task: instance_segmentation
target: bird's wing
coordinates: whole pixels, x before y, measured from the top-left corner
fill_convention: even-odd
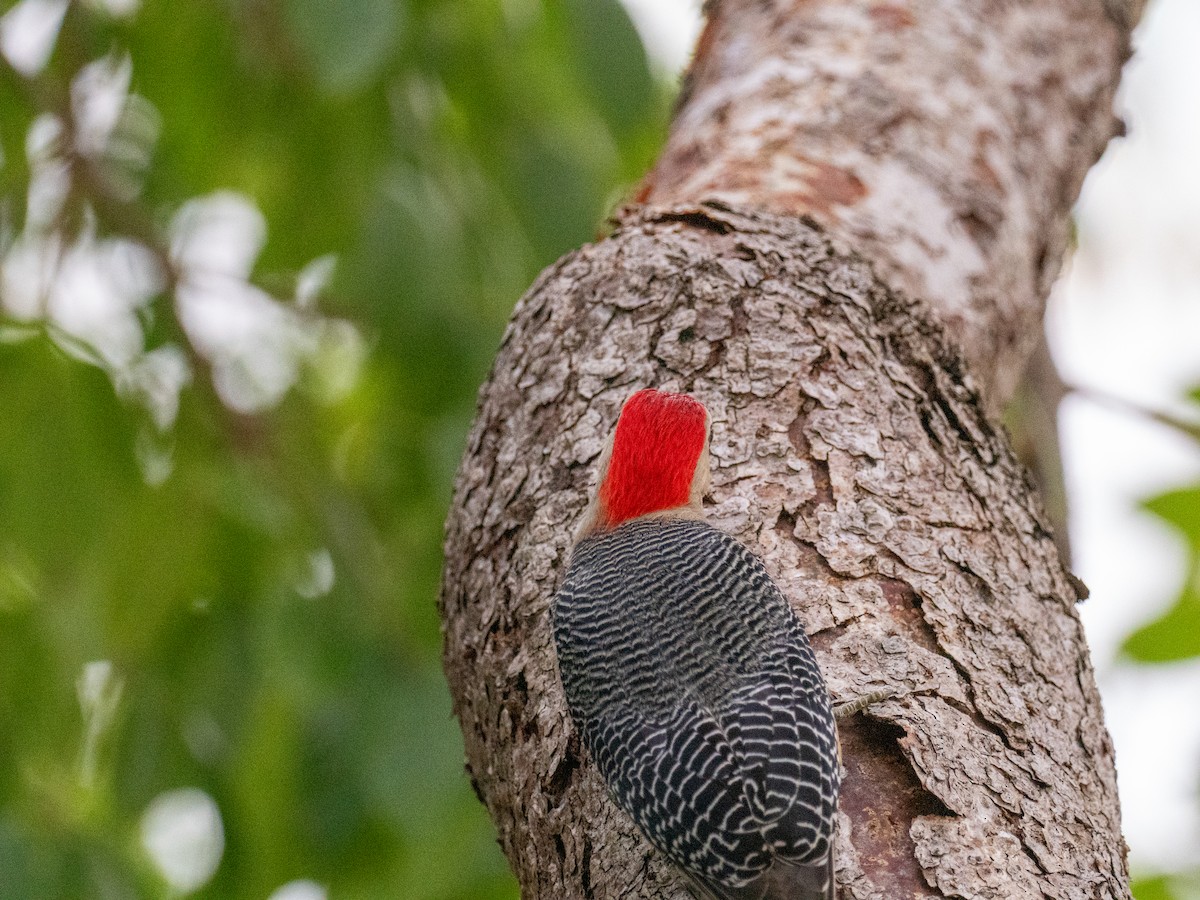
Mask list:
[[[733,750],[712,712],[689,694],[672,706],[669,717],[656,720],[626,702],[609,708],[603,716],[587,724],[593,756],[618,805],[631,815],[651,842],[681,867],[710,877],[717,883],[755,878],[771,863],[759,824],[747,805]]]
[[[619,704],[589,726],[595,735],[593,755],[616,800],[655,845],[687,872],[702,900],[825,900],[832,888],[829,828],[822,816],[832,816],[832,801],[820,801],[829,775],[813,769],[816,744],[805,739],[806,725],[789,700],[789,681],[773,686],[770,679],[760,678],[737,694],[734,702],[718,716],[691,694],[675,705],[669,718],[657,722],[627,703]]]
[[[700,900],[764,900],[763,887],[760,879],[756,879],[745,886],[734,888],[685,871],[689,886],[694,896]]]
[[[766,872],[743,886],[733,887],[685,871],[692,894],[700,900],[835,900],[835,884],[833,872],[833,856],[829,853],[822,862],[815,865],[793,865],[777,859]]]
[[[793,865],[779,858],[762,878],[762,900],[835,900],[835,884],[833,868],[833,855],[830,851],[822,861],[814,865],[802,864]]]
[[[729,739],[745,796],[774,855],[794,863],[819,863],[828,853],[835,812],[839,775],[835,753],[836,733],[824,686],[819,680],[811,653],[802,635],[781,645],[777,654],[766,661],[763,669],[738,687],[718,718]]]
[[[747,801],[757,820],[764,825],[777,821],[791,808],[799,792],[802,772],[798,746],[800,739],[792,687],[784,672],[761,675],[740,685],[721,712],[720,720],[734,753]]]

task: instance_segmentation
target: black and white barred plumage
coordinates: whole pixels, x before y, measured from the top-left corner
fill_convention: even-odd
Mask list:
[[[700,521],[647,517],[581,540],[553,606],[554,632],[561,675],[572,717],[619,807],[629,813],[649,840],[687,873],[704,896],[725,900],[833,898],[831,846],[839,782],[836,735],[829,697],[802,626],[758,559],[732,537]]]

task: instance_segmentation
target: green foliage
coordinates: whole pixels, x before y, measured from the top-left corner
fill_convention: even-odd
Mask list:
[[[1126,639],[1122,649],[1134,660],[1146,663],[1159,663],[1183,660],[1200,656],[1200,594],[1196,593],[1195,568],[1173,606],[1158,619],[1138,629]]]
[[[491,827],[462,773],[461,741],[440,672],[436,602],[442,522],[475,395],[514,301],[543,266],[594,235],[610,205],[646,168],[663,136],[668,91],[652,81],[641,44],[617,0],[361,0],[335,4],[304,0],[150,3],[127,18],[72,3],[46,68],[22,75],[0,61],[0,261],[7,266],[24,246],[143,248],[159,276],[120,322],[124,338],[109,345],[69,317],[85,279],[53,301],[28,272],[0,283],[0,747],[0,899],[176,897],[142,830],[152,803],[185,787],[215,800],[224,835],[219,864],[191,895],[261,900],[289,881],[312,878],[336,898],[477,898],[517,896]],[[222,289],[275,324],[225,346],[184,315],[189,270],[179,249],[184,205],[223,190],[243,197],[203,208],[239,220],[247,271],[227,273]],[[124,112],[100,151],[81,151],[69,88],[92,61],[108,58],[116,75],[129,55]],[[63,159],[74,160],[67,194],[42,224],[30,187]],[[32,125],[49,113],[69,126],[37,152],[26,152]],[[244,382],[279,376],[287,390],[246,395]],[[268,224],[261,256],[254,251],[255,206]],[[337,257],[331,282],[321,280],[326,254]]]
[[[1122,649],[1129,658],[1142,663],[1164,663],[1200,657],[1200,484],[1168,491],[1145,501],[1142,507],[1172,528],[1184,541],[1188,559],[1187,572],[1176,601],[1169,610],[1155,620],[1140,627],[1125,640]],[[1200,442],[1200,430],[1192,423],[1161,415],[1156,419],[1175,428],[1179,432]],[[1189,392],[1188,398],[1200,408],[1200,387]]]
[[[1200,657],[1200,484],[1167,491],[1143,502],[1142,507],[1171,528],[1183,542],[1187,556],[1186,572],[1175,603],[1162,615],[1137,629],[1125,639],[1121,650],[1127,658],[1138,664],[1159,664],[1177,662]],[[1200,871],[1191,871],[1134,878],[1132,889],[1135,900],[1200,900]],[[1193,417],[1182,419],[1158,413],[1151,418],[1200,443],[1200,428]],[[1188,391],[1187,397],[1200,411],[1200,387]]]
[[[1132,889],[1135,900],[1198,900],[1200,896],[1200,873],[1164,875],[1135,879],[1132,884]]]
[[[335,4],[314,0],[287,0],[286,19],[295,44],[307,59],[319,85],[330,94],[349,94],[364,87],[378,76],[380,70],[394,54],[403,11],[391,0],[348,0]]]

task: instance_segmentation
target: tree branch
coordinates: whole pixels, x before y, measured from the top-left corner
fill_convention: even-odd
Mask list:
[[[718,0],[709,4],[709,18],[666,149],[642,190],[646,202],[668,204],[714,198],[783,213],[808,214],[863,252],[889,283],[930,303],[959,342],[994,412],[1008,402],[1036,341],[1047,293],[1058,273],[1068,237],[1069,215],[1085,174],[1122,125],[1111,109],[1121,66],[1128,56],[1129,35],[1096,0],[995,3],[978,0],[921,0],[909,3],[826,0]]]

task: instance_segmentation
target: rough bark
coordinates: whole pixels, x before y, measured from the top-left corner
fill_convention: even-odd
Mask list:
[[[753,148],[764,132],[732,130],[745,182],[722,181],[720,129],[707,131],[715,145],[687,143],[693,104],[713,106],[718,56],[735,64],[741,25],[782,12],[783,4],[724,1],[702,43],[690,94],[646,194],[662,203],[628,211],[610,238],[570,254],[546,271],[519,303],[480,401],[448,521],[443,594],[445,664],[465,738],[468,770],[527,898],[687,898],[685,887],[608,798],[570,725],[557,676],[547,614],[599,454],[625,396],[644,385],[691,391],[712,412],[714,471],[708,516],[759,553],[805,622],[837,702],[885,689],[895,696],[840,724],[846,770],[837,863],[842,898],[1129,898],[1111,751],[1074,602],[1078,599],[1026,474],[988,411],[1005,399],[1036,336],[1048,275],[1058,267],[1065,216],[1084,172],[1111,132],[1111,100],[1126,36],[1097,3],[787,3],[795,17],[846,16],[846,29],[791,30],[783,48],[825,46],[820,77],[779,81],[797,108],[822,110],[829,123],[793,166],[797,145],[770,131],[772,148]],[[985,156],[999,183],[968,194],[992,198],[996,238],[985,253],[944,222],[959,188],[943,180],[976,142],[965,99],[943,116],[924,110],[925,94],[884,81],[877,91],[914,110],[892,109],[904,138],[848,161],[871,129],[853,131],[837,143],[837,106],[857,95],[837,81],[862,82],[858,53],[880,54],[904,39],[854,29],[867,20],[919,31],[929,47],[899,56],[953,55],[971,34],[975,53],[1021,65],[1030,30],[999,26],[1022,13],[1067,50],[1040,49],[1041,74],[1031,87],[1015,75],[998,87],[999,64],[966,79],[1006,125]],[[864,201],[839,201],[823,175],[802,190],[761,175],[764,165],[799,172],[853,171]],[[927,247],[920,210],[890,211],[920,178],[935,195]],[[936,41],[915,25],[936,10],[960,24]],[[747,108],[734,104],[724,120],[746,119],[759,100],[742,72]],[[1054,131],[1041,156],[1024,146],[1038,128]],[[931,168],[919,165],[922,130]],[[959,280],[935,275],[945,263]]]
[[[1112,113],[1112,96],[1128,39],[1097,0],[852,2],[841,0],[723,0],[713,3],[666,149],[641,191],[646,202],[668,204],[711,198],[787,213],[807,213],[854,244],[890,283],[929,302],[954,334],[995,411],[1010,397],[1039,333],[1045,296],[1057,275],[1068,236],[1068,214],[1087,170],[1121,124]]]

